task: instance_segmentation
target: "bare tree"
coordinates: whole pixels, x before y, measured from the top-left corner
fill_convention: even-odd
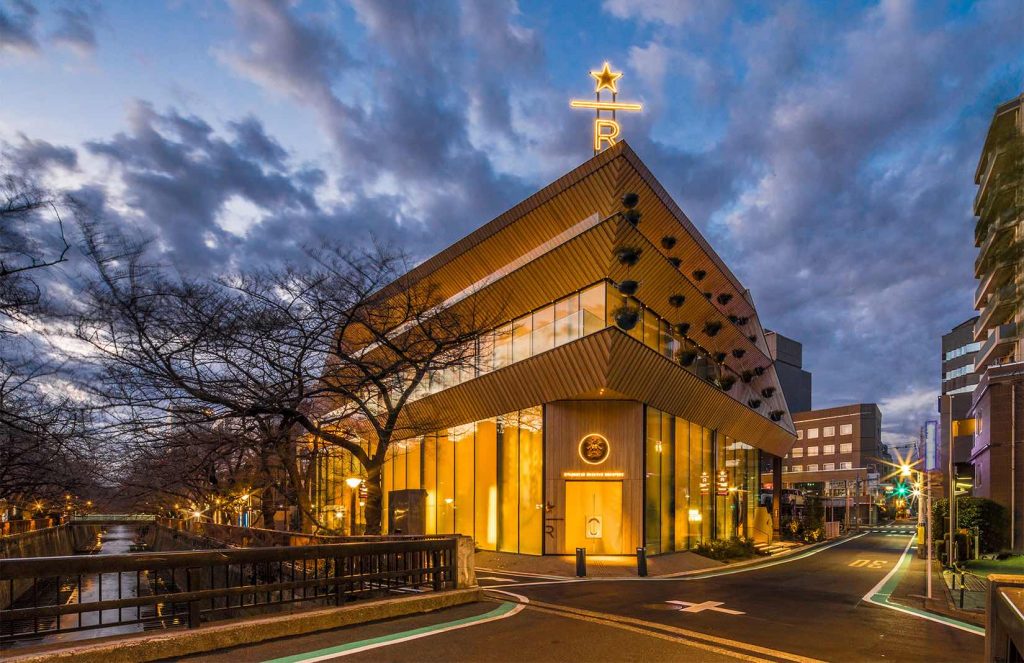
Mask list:
[[[76,336],[92,345],[104,369],[102,397],[139,427],[160,426],[170,412],[184,408],[210,410],[211,416],[246,430],[257,456],[281,468],[304,520],[317,530],[323,526],[313,502],[313,462],[322,447],[339,448],[352,455],[366,471],[368,494],[366,516],[368,533],[379,532],[381,524],[381,469],[392,442],[429,431],[433,423],[403,417],[406,406],[428,378],[471,362],[480,328],[468,305],[459,313],[445,305],[436,286],[418,284],[383,290],[405,267],[403,258],[379,248],[359,252],[336,250],[313,253],[302,268],[255,271],[213,282],[179,278],[145,263],[145,245],[125,245],[113,253],[97,232],[88,232],[86,251],[96,266],[97,277],[87,290]]]

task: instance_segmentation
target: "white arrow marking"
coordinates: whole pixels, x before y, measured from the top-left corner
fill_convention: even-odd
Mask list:
[[[508,583],[512,583],[517,582],[516,580],[504,578],[495,577],[487,576],[478,576],[477,580],[489,580],[499,582]]]

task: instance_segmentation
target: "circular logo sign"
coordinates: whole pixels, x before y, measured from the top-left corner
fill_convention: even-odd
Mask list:
[[[598,434],[591,434],[583,437],[579,444],[579,454],[582,460],[589,464],[600,464],[606,460],[610,452],[610,446],[608,440],[604,437]]]

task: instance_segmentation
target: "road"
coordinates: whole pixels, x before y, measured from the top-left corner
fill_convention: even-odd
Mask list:
[[[494,600],[423,615],[239,648],[194,658],[205,661],[262,661],[283,658],[295,662],[341,658],[371,661],[404,661],[707,660],[950,661],[963,662],[981,659],[984,638],[960,629],[865,601],[898,564],[912,537],[897,531],[869,533],[752,568],[726,569],[694,577],[666,579],[554,579],[479,570],[480,581]]]

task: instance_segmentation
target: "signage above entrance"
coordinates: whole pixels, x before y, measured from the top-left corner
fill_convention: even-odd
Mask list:
[[[610,446],[608,441],[604,436],[597,434],[589,434],[582,438],[580,442],[578,451],[581,459],[585,462],[589,464],[595,465],[603,463],[608,457],[610,453]]]
[[[567,479],[622,479],[626,474],[622,471],[566,471],[562,473],[562,478]]]
[[[615,144],[616,140],[620,133],[620,126],[617,121],[616,111],[642,111],[642,105],[638,103],[617,101],[617,80],[624,75],[620,72],[612,72],[609,64],[605,61],[603,70],[599,72],[591,71],[590,75],[596,80],[595,93],[596,101],[576,100],[571,100],[569,105],[573,108],[595,109],[595,118],[593,128],[593,149],[595,154],[601,151],[602,147],[609,147]],[[612,101],[605,101],[601,99],[601,92],[604,88],[610,91]],[[611,115],[610,119],[601,115],[602,111],[610,111]]]

